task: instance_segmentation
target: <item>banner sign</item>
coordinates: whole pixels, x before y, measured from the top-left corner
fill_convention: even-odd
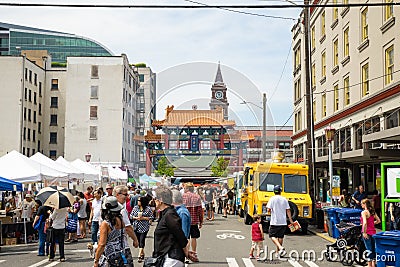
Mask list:
[[[400,168],[388,168],[387,171],[387,197],[395,197],[400,198]]]

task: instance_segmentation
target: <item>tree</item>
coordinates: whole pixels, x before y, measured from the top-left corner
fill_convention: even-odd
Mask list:
[[[215,177],[226,177],[228,172],[227,169],[229,161],[230,160],[226,160],[222,157],[219,157],[216,162],[211,168],[212,174]]]
[[[156,175],[157,174],[161,176],[166,175],[167,177],[171,177],[174,176],[174,169],[176,168],[171,167],[168,162],[167,158],[164,156],[160,158],[158,162],[158,167],[156,171]]]

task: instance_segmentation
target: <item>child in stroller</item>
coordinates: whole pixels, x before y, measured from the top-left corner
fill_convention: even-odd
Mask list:
[[[362,237],[361,228],[363,226],[348,222],[342,221],[338,224],[335,225],[340,233],[340,236],[333,245],[327,245],[327,250],[325,253],[325,258],[329,261],[333,261],[339,259],[342,264],[346,266],[351,266],[355,260],[355,262],[361,265],[366,265],[366,260],[364,257],[365,246],[361,238]]]

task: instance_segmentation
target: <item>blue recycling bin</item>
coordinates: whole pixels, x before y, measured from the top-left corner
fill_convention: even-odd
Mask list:
[[[338,238],[340,237],[340,233],[336,227],[336,223],[337,225],[340,221],[338,215],[338,211],[339,211],[343,208],[339,208],[335,207],[333,208],[327,208],[326,210],[329,223],[328,225],[329,231],[330,229],[329,234],[334,238]]]
[[[376,254],[377,254],[376,259],[377,267],[391,266],[400,267],[400,231],[387,231],[385,232],[380,232],[373,236],[375,238]]]
[[[357,225],[360,225],[361,223],[360,219],[362,210],[358,209],[347,208],[343,208],[337,212],[340,221],[344,221],[353,223]]]

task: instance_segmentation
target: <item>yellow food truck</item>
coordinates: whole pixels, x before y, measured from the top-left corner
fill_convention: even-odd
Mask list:
[[[308,166],[299,164],[268,162],[245,163],[244,169],[240,211],[239,209],[239,215],[244,218],[244,224],[251,224],[253,221],[252,217],[256,214],[262,215],[263,220],[263,225],[265,232],[269,228],[270,214],[267,213],[267,204],[270,197],[274,196],[273,187],[279,184],[282,188],[282,196],[288,199],[291,210],[293,220],[298,220],[301,226],[301,232],[307,234],[308,223],[312,216],[312,201],[309,194],[308,173]]]

